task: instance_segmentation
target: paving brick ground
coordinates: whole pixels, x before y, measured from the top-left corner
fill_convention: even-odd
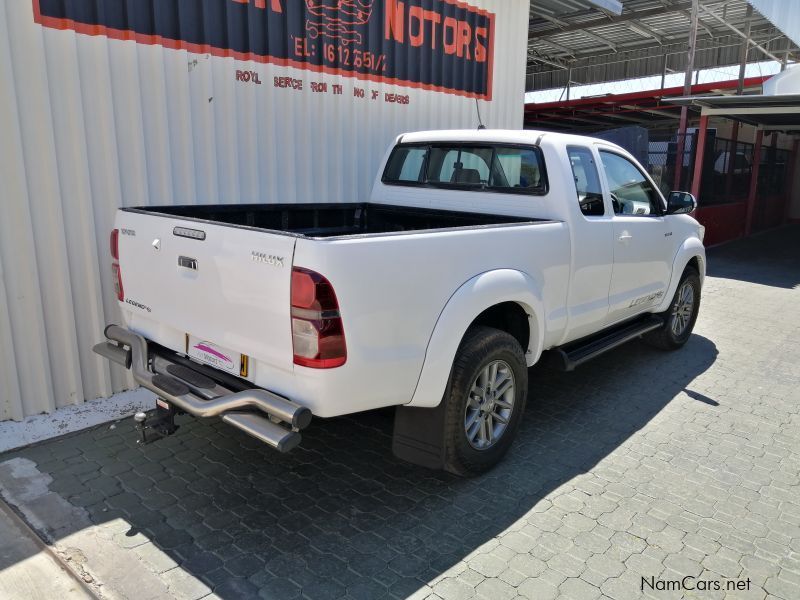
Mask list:
[[[713,250],[696,333],[681,352],[663,353],[634,342],[568,375],[532,368],[531,400],[519,437],[506,461],[481,479],[464,480],[410,466],[391,458],[390,415],[384,413],[314,423],[304,435],[303,447],[287,456],[278,455],[223,424],[184,420],[178,434],[151,446],[137,447],[130,424],[100,428],[3,456],[29,458],[54,479],[49,488],[87,512],[95,524],[122,529],[109,532],[119,545],[160,574],[177,598],[200,598],[212,592],[222,598],[349,598],[418,597],[503,599],[681,597],[681,592],[642,589],[642,577],[659,587],[686,576],[724,586],[722,591],[684,591],[685,597],[800,599],[800,226]],[[749,591],[725,592],[726,584],[749,581]]]

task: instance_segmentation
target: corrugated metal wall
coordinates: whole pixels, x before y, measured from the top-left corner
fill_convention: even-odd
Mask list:
[[[748,0],[749,3],[760,13],[779,28],[784,34],[792,40],[795,44],[800,45],[800,8],[797,1],[788,0]]]
[[[108,236],[118,206],[202,203],[341,201],[366,200],[382,153],[396,134],[408,130],[476,126],[476,100],[455,95],[387,85],[274,65],[253,63],[43,27],[35,23],[31,0],[0,0],[0,419],[14,419],[118,392],[133,385],[126,373],[93,355],[91,346],[102,339],[104,324],[119,320],[110,275]],[[493,101],[480,101],[481,115],[488,126],[520,128],[522,121],[528,0],[469,0],[472,4],[496,13]],[[352,85],[410,95],[410,105],[354,100]],[[308,89],[311,81],[344,84],[345,95],[313,94]],[[305,81],[303,92],[273,88],[273,76],[291,76]],[[236,69],[258,71],[262,86],[235,81]]]

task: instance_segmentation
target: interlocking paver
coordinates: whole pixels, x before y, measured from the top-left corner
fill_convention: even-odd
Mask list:
[[[480,583],[476,588],[477,595],[481,598],[485,598],[489,600],[509,600],[517,596],[517,592],[515,587],[497,578],[487,579]]]
[[[466,582],[455,578],[448,578],[440,582],[433,587],[434,593],[445,600],[463,600],[468,598],[472,598],[475,594],[475,588]]]
[[[197,600],[208,596],[211,592],[210,588],[196,579],[188,572],[178,567],[176,567],[161,574],[161,576],[168,586],[169,592],[176,600]]]
[[[218,422],[181,418],[177,435],[140,447],[130,422],[98,428],[5,455],[28,458],[51,479],[50,490],[86,512],[99,531],[167,582],[177,597],[232,598],[474,598],[671,598],[675,593],[643,589],[642,578],[655,581],[692,575],[723,582],[751,579],[748,592],[707,592],[700,597],[800,599],[800,336],[800,226],[709,251],[709,272],[695,334],[681,351],[663,354],[635,341],[567,374],[536,367],[531,370],[531,395],[520,433],[504,463],[483,477],[468,481],[401,463],[391,456],[391,413],[382,411],[344,419],[316,420],[305,433],[301,447],[284,456]]]
[[[559,588],[559,596],[569,600],[595,600],[601,593],[598,587],[591,585],[582,579],[570,578],[563,582]]]
[[[545,580],[540,578],[531,578],[526,580],[518,587],[518,591],[521,596],[530,600],[550,600],[554,598],[558,595],[558,588]]]

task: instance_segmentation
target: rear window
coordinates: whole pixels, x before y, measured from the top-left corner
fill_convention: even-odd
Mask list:
[[[498,145],[461,145],[438,144],[434,145],[397,145],[391,154],[382,177],[384,183],[392,185],[424,185],[462,189],[486,190],[503,193],[515,193],[543,195],[547,192],[547,181],[541,150],[537,147]]]

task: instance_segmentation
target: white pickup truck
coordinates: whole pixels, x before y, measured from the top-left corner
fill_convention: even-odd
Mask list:
[[[296,446],[312,416],[329,417],[395,405],[394,451],[400,458],[460,474],[476,474],[494,465],[508,449],[520,422],[528,393],[528,368],[545,355],[565,370],[641,335],[665,350],[685,344],[697,318],[705,266],[703,228],[689,214],[697,204],[690,194],[674,191],[667,200],[633,157],[617,145],[589,137],[531,131],[471,130],[401,134],[387,154],[368,203],[199,205],[120,208],[111,238],[113,269],[125,326],[111,325],[94,351],[132,370],[135,380],[159,396],[155,429],[171,434],[175,412],[219,418],[284,452]]]

